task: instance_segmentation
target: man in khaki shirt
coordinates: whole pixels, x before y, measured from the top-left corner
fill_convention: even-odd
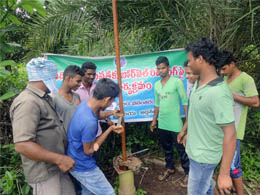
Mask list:
[[[27,70],[29,82],[26,88],[14,101],[10,109],[10,114],[13,130],[13,137],[15,146],[15,150],[21,154],[25,177],[30,186],[32,186],[34,194],[51,195],[73,195],[75,194],[73,186],[69,177],[66,172],[73,168],[75,163],[73,159],[65,155],[65,149],[67,140],[65,131],[59,118],[55,111],[53,103],[48,93],[55,90],[55,80],[57,73],[57,68],[54,63],[43,58],[34,58],[27,65]]]

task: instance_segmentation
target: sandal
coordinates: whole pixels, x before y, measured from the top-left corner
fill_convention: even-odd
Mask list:
[[[185,176],[181,182],[180,181],[180,186],[184,188],[186,188],[188,184],[188,175],[185,175]]]
[[[168,169],[162,174],[164,175],[159,175],[158,178],[159,181],[162,181],[166,179],[171,175],[175,173],[175,170],[174,169],[170,171],[170,169]]]

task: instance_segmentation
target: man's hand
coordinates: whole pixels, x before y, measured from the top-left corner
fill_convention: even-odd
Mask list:
[[[114,125],[113,121],[108,118],[105,119],[105,120],[109,126],[110,126]]]
[[[181,144],[183,139],[186,134],[186,132],[182,130],[178,135],[177,137],[177,141],[180,145]]]
[[[184,147],[186,147],[187,135],[185,135],[182,140],[181,143],[182,143]]]
[[[234,93],[232,93],[233,99],[236,100],[237,95]]]
[[[157,122],[156,121],[152,121],[152,123],[150,125],[150,131],[153,132],[154,130],[154,128],[155,130],[157,126]]]
[[[116,126],[117,125],[113,125],[109,127],[113,130],[112,131],[118,134],[120,134],[124,131],[124,127],[122,125]]]
[[[221,173],[218,177],[218,181],[217,181],[219,189],[221,193],[221,195],[225,195],[230,194],[230,193],[232,186],[232,181],[230,176],[228,175],[221,175]]]
[[[119,118],[120,116],[124,116],[124,114],[122,113],[120,113],[120,109],[114,109],[116,110],[112,110],[112,114],[114,118]]]
[[[177,140],[179,144],[183,144],[184,147],[186,147],[187,136],[185,133],[181,139],[180,137],[180,141],[178,141],[178,137],[182,135],[179,135],[181,132],[178,134]]]
[[[58,162],[56,163],[61,171],[66,172],[74,168],[75,164],[75,162],[71,157],[64,155],[60,155],[60,158],[58,158]]]

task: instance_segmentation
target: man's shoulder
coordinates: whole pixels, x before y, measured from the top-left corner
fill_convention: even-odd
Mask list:
[[[253,77],[246,73],[247,72],[243,72],[242,71],[241,76],[240,78],[245,82],[254,82],[254,81]]]
[[[83,101],[78,105],[77,110],[79,110],[80,111],[84,109],[86,111],[88,111],[90,109],[87,105],[86,101]]]
[[[30,91],[26,89],[22,91],[14,100],[12,104],[14,105],[22,102],[26,102],[37,103],[35,104],[39,103],[39,101],[41,98]]]
[[[174,76],[171,76],[168,81],[170,83],[174,85],[181,85],[182,84],[182,80],[181,79]]]
[[[227,97],[228,95],[228,97],[232,98],[232,94],[229,88],[225,82],[223,81],[221,82],[220,82],[216,85],[211,88],[212,96],[213,94],[214,98]]]
[[[69,105],[66,99],[63,97],[57,92],[58,93],[52,94],[50,95],[54,104],[56,108],[61,109],[64,107],[64,104]]]
[[[78,105],[76,110],[74,114],[75,116],[76,114],[78,118],[82,118],[86,117],[93,116],[93,113],[90,107],[88,106],[87,101],[83,100],[85,101],[83,101]]]
[[[26,107],[26,110],[32,110],[40,108],[42,106],[39,106],[41,101],[41,98],[28,90],[25,89],[25,90],[20,93],[14,100],[10,108],[10,116],[12,116],[16,111],[21,112],[23,112]],[[26,113],[29,114],[31,113]]]
[[[160,85],[161,81],[161,79],[160,79],[156,81],[154,85],[156,87],[158,87]]]
[[[224,90],[229,90],[229,89],[226,82],[224,81],[220,81],[222,82],[219,82],[215,85],[212,86],[212,89],[215,90],[221,90],[219,91]]]
[[[71,124],[76,125],[88,127],[88,128],[97,125],[97,122],[98,120],[96,116],[91,109],[87,104],[86,101],[82,101],[78,106],[71,120]]]
[[[50,95],[54,102],[55,101],[56,102],[57,101],[59,101],[57,100],[61,98],[61,97],[57,91],[56,93],[54,93],[50,94]]]

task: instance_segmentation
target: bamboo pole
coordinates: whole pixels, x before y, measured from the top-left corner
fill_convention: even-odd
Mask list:
[[[118,25],[117,8],[117,4],[116,0],[112,0],[113,15],[114,31],[115,44],[116,58],[117,76],[119,86],[121,90],[121,92],[119,96],[119,100],[120,112],[123,113],[124,113],[123,105],[122,86],[121,74],[120,59],[119,39],[118,32]],[[122,147],[122,157],[123,161],[125,161],[127,160],[126,149],[126,144],[125,131],[123,131],[122,135],[121,133]],[[125,130],[125,127],[124,118],[122,121],[122,125]]]

